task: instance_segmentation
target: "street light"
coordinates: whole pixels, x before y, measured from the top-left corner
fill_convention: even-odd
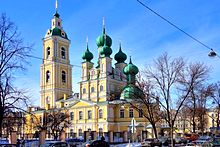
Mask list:
[[[212,48],[208,55],[210,57],[216,57],[217,55],[217,54]]]

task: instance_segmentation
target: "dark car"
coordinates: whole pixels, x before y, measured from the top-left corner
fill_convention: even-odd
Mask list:
[[[40,146],[41,147],[69,147],[68,143],[64,142],[56,141],[50,141],[52,142],[48,142]]]
[[[96,140],[92,142],[89,146],[90,147],[110,147],[109,143],[103,140]]]
[[[66,139],[66,141],[70,146],[71,147],[76,147],[81,146],[84,141],[82,140],[84,139],[73,138],[69,138],[71,139]]]
[[[1,144],[0,142],[0,147],[17,147],[17,145],[15,144]]]

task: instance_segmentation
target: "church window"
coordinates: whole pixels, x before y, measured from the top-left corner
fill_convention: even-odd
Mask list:
[[[50,78],[50,71],[47,71],[46,74],[46,82],[49,82]]]
[[[99,136],[103,136],[103,129],[101,128],[99,128]]]
[[[47,47],[47,59],[50,55],[50,47]]]
[[[83,136],[82,129],[79,129],[78,132],[79,136]]]
[[[143,117],[143,109],[139,109],[139,117]]]
[[[64,71],[62,71],[62,82],[65,83],[66,83],[66,72]]]
[[[62,47],[61,50],[61,57],[62,59],[66,59],[66,52],[65,48]]]
[[[100,89],[100,91],[103,91],[103,86],[101,84]]]
[[[120,109],[120,118],[124,118],[124,109]]]
[[[129,117],[132,118],[134,117],[133,110],[133,108],[130,108],[129,111]]]
[[[58,26],[60,26],[60,22],[58,22]]]
[[[94,91],[94,87],[92,87],[91,90],[92,94]]]
[[[99,118],[103,118],[103,110],[101,109],[99,109]]]
[[[83,119],[83,112],[81,111],[79,111],[79,120]]]
[[[74,134],[73,129],[70,129],[70,137],[73,138],[74,136]]]
[[[88,112],[88,119],[92,119],[92,111],[90,109]]]
[[[74,120],[74,112],[70,112],[70,120]]]
[[[86,92],[86,88],[83,88],[83,94],[87,93]]]

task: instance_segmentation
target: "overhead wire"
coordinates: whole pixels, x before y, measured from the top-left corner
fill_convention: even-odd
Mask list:
[[[42,60],[48,61],[52,61],[53,60],[47,59],[46,59],[39,57],[31,55],[25,55],[28,57],[37,59]],[[81,69],[81,66],[73,64],[70,64],[75,67],[80,67]]]
[[[136,1],[151,12],[153,13],[160,18],[175,28],[184,34],[189,37],[193,40],[195,41],[206,48],[212,51],[214,51],[213,48],[212,48],[198,39],[193,36],[182,29],[170,21],[166,18],[164,17],[154,10],[141,1],[139,0]],[[216,54],[219,58],[220,58],[220,56]]]

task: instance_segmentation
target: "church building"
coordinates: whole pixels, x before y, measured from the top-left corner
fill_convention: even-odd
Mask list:
[[[133,95],[142,93],[135,85],[135,77],[139,72],[138,67],[133,64],[130,57],[129,63],[126,63],[127,56],[123,51],[121,44],[119,44],[118,53],[112,53],[112,39],[106,32],[106,28],[104,23],[101,33],[96,40],[98,58],[94,61],[98,61],[96,65],[93,61],[94,59],[93,53],[89,49],[88,40],[82,55],[82,59],[81,68],[82,72],[81,77],[81,81],[79,82],[80,90],[79,94],[73,94],[72,87],[72,65],[70,64],[69,51],[71,42],[67,34],[64,30],[61,18],[57,10],[51,21],[51,25],[42,41],[43,41],[43,61],[40,68],[41,81],[40,82],[41,105],[39,109],[30,109],[30,112],[38,117],[43,122],[44,113],[49,110],[63,108],[67,109],[70,117],[71,125],[65,129],[66,138],[73,138],[96,139],[105,136],[105,139],[110,142],[118,142],[129,141],[131,127],[131,120],[135,121],[135,130],[136,138],[141,138],[146,137],[146,127],[149,123],[140,111],[135,110],[130,104]],[[33,134],[36,130],[32,125],[26,125],[26,133]],[[117,62],[113,66],[113,59]],[[30,116],[27,120],[30,120]]]

